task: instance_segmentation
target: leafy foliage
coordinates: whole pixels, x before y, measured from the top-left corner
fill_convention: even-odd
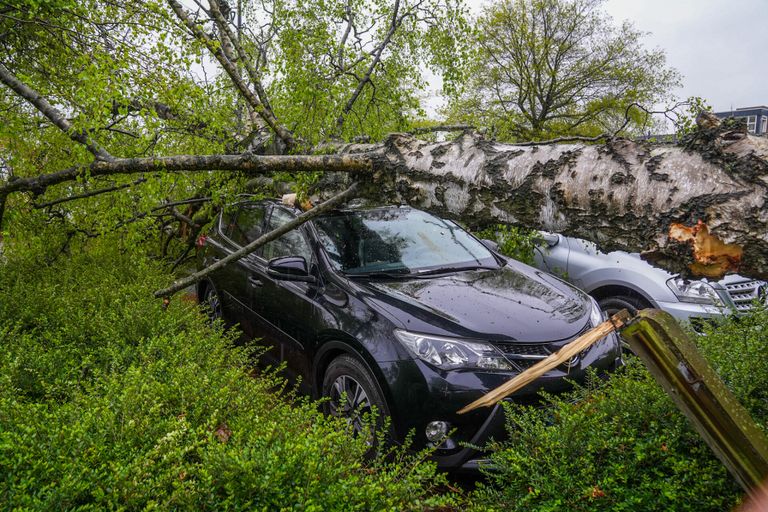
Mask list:
[[[532,265],[534,261],[534,254],[540,238],[538,231],[505,224],[499,224],[475,233],[478,238],[492,240],[499,244],[499,252],[506,256],[510,257],[527,264]]]
[[[14,242],[0,276],[0,459],[0,502],[6,507],[34,510],[70,509],[97,510],[108,508],[210,509],[399,510],[451,502],[453,497],[434,497],[429,489],[443,480],[435,475],[434,466],[398,450],[390,461],[364,459],[368,447],[363,438],[353,439],[345,423],[319,414],[315,404],[281,392],[285,384],[275,374],[261,371],[255,379],[251,356],[258,346],[233,346],[233,334],[208,327],[196,306],[175,300],[165,312],[150,291],[165,280],[161,268],[134,251],[121,250],[119,241],[104,239],[49,267],[43,262],[48,255],[41,247]]]
[[[595,379],[570,394],[549,398],[545,408],[508,407],[507,424],[511,440],[494,446],[492,459],[498,470],[488,474],[491,485],[480,488],[473,496],[477,509],[512,510],[723,510],[731,508],[739,501],[740,490],[725,469],[637,359],[631,358],[625,368],[605,381]],[[768,312],[763,309],[745,317],[731,317],[708,329],[706,335],[696,338],[700,349],[729,387],[747,408],[763,430],[768,430],[768,345],[764,336],[768,325]]]

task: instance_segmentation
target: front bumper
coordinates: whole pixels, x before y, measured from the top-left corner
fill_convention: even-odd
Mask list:
[[[501,440],[505,437],[504,408],[499,404],[491,408],[481,408],[462,415],[456,414],[458,410],[517,375],[513,372],[483,372],[471,370],[441,371],[419,360],[406,360],[382,364],[382,370],[388,382],[390,410],[397,435],[403,440],[411,432],[413,449],[420,449],[431,445],[423,432],[428,422],[435,421],[446,421],[451,425],[450,440],[435,448],[433,458],[441,469],[474,469],[483,453],[475,447],[482,447],[492,440]],[[559,367],[547,373],[529,385],[510,396],[507,400],[526,405],[535,405],[540,402],[539,391],[558,393],[572,388],[572,383],[581,381],[585,378],[590,367],[600,371],[611,371],[621,364],[620,348],[616,334],[611,334],[583,353],[575,365],[568,367]]]
[[[724,306],[718,306],[697,304],[682,302],[658,302],[658,308],[670,314],[679,322],[686,324],[690,324],[694,329],[698,331],[702,323],[733,313],[732,310]]]

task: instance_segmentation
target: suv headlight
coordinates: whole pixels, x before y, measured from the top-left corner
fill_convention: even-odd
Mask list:
[[[592,327],[595,327],[601,323],[606,319],[606,315],[601,309],[596,301],[592,298],[590,298],[592,306],[590,316],[590,323]]]
[[[667,285],[679,300],[683,302],[712,305],[722,305],[722,302],[715,289],[708,282],[696,280],[692,281],[687,281],[679,277],[668,279]]]
[[[515,370],[498,349],[489,343],[422,334],[396,329],[394,333],[396,338],[413,354],[418,358],[432,365],[445,370],[460,369]]]

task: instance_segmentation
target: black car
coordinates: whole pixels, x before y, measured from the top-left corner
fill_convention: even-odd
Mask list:
[[[498,406],[460,415],[455,412],[604,320],[592,298],[555,277],[499,255],[454,223],[407,206],[344,210],[328,213],[285,235],[199,284],[198,293],[214,312],[269,347],[265,357],[271,363],[285,362],[287,376],[313,397],[330,397],[325,406],[331,414],[345,415],[354,423],[373,406],[390,418],[394,437],[401,440],[412,430],[414,448],[436,445],[435,459],[442,468],[470,468],[477,465],[478,453],[464,444],[483,445],[490,437],[503,435],[503,409]],[[244,201],[223,212],[200,251],[199,265],[208,265],[294,218],[300,212],[271,201]],[[613,334],[509,398],[517,402],[535,403],[538,390],[559,391],[583,377],[588,366],[607,371],[621,363],[618,339]]]

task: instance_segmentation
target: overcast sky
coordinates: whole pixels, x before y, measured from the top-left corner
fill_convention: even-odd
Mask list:
[[[650,33],[645,39],[646,47],[664,49],[669,63],[683,75],[683,87],[676,92],[679,97],[702,96],[717,112],[735,108],[768,104],[768,0],[607,0],[604,6],[606,11],[618,22],[626,19],[632,22],[639,30]]]

